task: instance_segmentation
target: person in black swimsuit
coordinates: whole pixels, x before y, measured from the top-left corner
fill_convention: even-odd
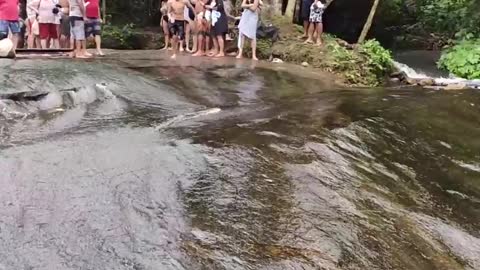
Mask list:
[[[213,26],[212,26],[210,34],[211,34],[214,45],[214,52],[213,57],[225,57],[224,48],[224,38],[228,31],[228,18],[224,6],[224,0],[219,0],[215,7],[212,7],[212,22]]]

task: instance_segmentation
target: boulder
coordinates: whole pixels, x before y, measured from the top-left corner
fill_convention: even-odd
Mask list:
[[[445,87],[444,90],[462,90],[469,89],[468,85],[465,83],[458,83],[454,84],[450,84]]]
[[[13,50],[13,44],[11,40],[7,38],[6,39],[0,40],[0,58],[15,58],[15,53]]]

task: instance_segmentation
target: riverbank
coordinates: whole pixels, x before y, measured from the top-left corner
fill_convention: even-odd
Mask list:
[[[270,38],[258,38],[257,54],[260,59],[270,61],[274,59],[278,62],[285,62],[310,67],[334,77],[337,82],[343,85],[356,86],[376,86],[384,84],[392,68],[391,54],[381,47],[379,43],[370,41],[361,46],[354,46],[342,40],[327,34],[323,35],[324,42],[322,46],[310,44],[303,44],[304,40],[300,39],[303,30],[300,26],[292,24],[290,18],[284,17],[273,17],[269,19],[263,18],[264,25],[278,28],[279,36],[278,40]],[[159,49],[163,44],[160,29],[146,29],[141,31],[135,30],[128,26],[121,28],[111,27],[106,29],[105,47],[116,49]],[[226,51],[232,52],[236,50],[236,40],[232,40],[226,44]],[[246,56],[249,57],[249,49],[245,49]]]

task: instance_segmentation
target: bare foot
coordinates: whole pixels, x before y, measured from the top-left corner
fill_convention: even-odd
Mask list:
[[[317,46],[321,46],[324,44],[320,41],[319,43],[317,40],[316,44]]]
[[[91,53],[85,52],[83,55],[86,57],[92,57],[93,55]]]
[[[166,46],[161,49],[163,52],[163,50],[167,50],[169,48]]]
[[[221,52],[217,54],[213,57],[218,58],[225,57],[225,54]]]
[[[171,51],[172,50],[174,49],[171,47],[170,46],[167,50]]]
[[[184,48],[182,47],[181,46],[179,51],[181,52],[184,52]]]
[[[196,52],[196,53],[191,56],[193,56],[197,57],[198,56],[205,56],[205,53],[200,51]]]
[[[311,39],[307,39],[304,43],[305,44],[313,44],[313,41]]]
[[[175,60],[176,58],[176,54],[173,54],[171,57],[171,59]]]
[[[100,50],[99,50],[96,52],[97,56],[105,56],[105,54]]]
[[[260,60],[255,56],[254,57],[253,55],[252,60],[256,61]]]
[[[213,57],[219,53],[215,51],[211,51],[206,55],[209,57]]]
[[[239,54],[239,55],[236,56],[236,59],[242,59],[243,57],[243,56]]]
[[[188,48],[186,50],[187,53],[193,53],[193,51]]]
[[[90,57],[84,54],[78,54],[74,57],[80,59],[85,59],[90,58]]]

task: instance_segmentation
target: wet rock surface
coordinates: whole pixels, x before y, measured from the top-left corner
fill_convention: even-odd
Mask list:
[[[42,108],[36,100],[11,100],[0,104],[0,249],[0,269],[423,269],[480,269],[480,207],[478,121],[480,98],[475,92],[458,90],[455,95],[443,92],[373,89],[340,89],[321,76],[317,77],[306,69],[293,70],[290,65],[254,66],[251,62],[207,61],[187,58],[174,62],[140,52],[113,52],[107,59],[87,61],[39,60],[18,60],[2,68],[1,93],[3,99],[34,89],[53,97],[64,89],[78,89],[69,99],[45,99]],[[14,117],[19,108],[35,108],[23,117]]]

